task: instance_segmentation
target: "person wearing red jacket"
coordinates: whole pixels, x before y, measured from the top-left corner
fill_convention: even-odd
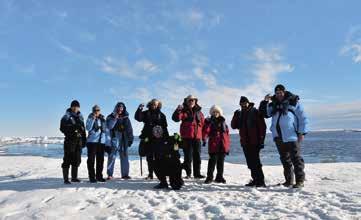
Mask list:
[[[206,177],[200,174],[201,166],[201,147],[202,131],[204,124],[204,116],[202,112],[201,113],[201,108],[198,104],[198,99],[192,95],[188,95],[184,100],[183,104],[178,106],[172,116],[173,121],[177,122],[181,121],[180,129],[180,133],[183,140],[183,147],[184,157],[183,168],[186,170],[187,176],[186,178],[190,178],[192,173],[191,168],[192,160],[193,162],[193,168],[194,178],[200,179]]]
[[[265,121],[261,113],[254,107],[254,103],[249,102],[247,97],[241,96],[240,102],[241,110],[236,110],[232,119],[231,124],[231,128],[239,130],[241,145],[243,149],[245,156],[248,168],[250,168],[252,180],[245,186],[265,187],[264,176],[260,159],[260,150],[264,147],[264,143],[266,132],[266,126]]]
[[[223,176],[224,166],[224,160],[227,153],[228,155],[230,148],[230,139],[229,130],[224,117],[223,118],[223,113],[222,109],[218,106],[211,106],[210,113],[211,117],[209,117],[205,120],[205,124],[203,128],[203,140],[204,145],[207,138],[209,139],[208,144],[208,149],[209,157],[208,166],[207,177],[205,181],[206,184],[213,182],[213,173],[216,166],[217,168],[217,174],[214,182],[221,183],[227,183]]]

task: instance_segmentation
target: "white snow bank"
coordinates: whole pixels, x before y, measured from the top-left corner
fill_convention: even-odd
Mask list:
[[[0,156],[0,216],[4,219],[132,219],[136,218],[149,219],[312,219],[361,219],[361,181],[359,177],[361,170],[361,163],[307,164],[306,169],[307,181],[304,189],[298,190],[290,189],[274,185],[283,181],[282,170],[281,166],[265,166],[264,170],[269,188],[247,188],[243,186],[249,179],[249,172],[245,165],[225,163],[225,176],[227,184],[218,184],[204,185],[202,180],[186,180],[186,185],[181,191],[155,190],[151,188],[158,182],[154,181],[145,181],[140,175],[138,160],[131,161],[131,174],[133,178],[129,181],[124,181],[117,178],[113,181],[105,183],[91,184],[87,182],[86,158],[84,158],[80,170],[81,183],[68,186],[63,185],[61,176],[60,159],[25,156]],[[202,169],[205,174],[207,161],[202,161]],[[115,174],[119,174],[119,160],[116,167]]]
[[[64,138],[62,137],[52,137],[43,136],[39,137],[0,137],[0,146],[8,145],[13,144],[31,143],[36,144],[59,144],[63,143]]]

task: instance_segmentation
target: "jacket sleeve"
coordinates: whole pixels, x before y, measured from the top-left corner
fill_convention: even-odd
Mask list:
[[[85,147],[87,142],[86,132],[85,127],[84,121],[82,121],[82,128],[83,126],[82,133],[82,142],[83,146],[81,147]]]
[[[204,125],[202,129],[202,140],[206,140],[208,138],[210,131],[211,127],[210,124],[209,119],[205,119]]]
[[[93,117],[91,115],[87,118],[86,125],[86,129],[89,133],[92,129],[95,121]]]
[[[140,108],[139,107],[135,113],[135,116],[134,117],[136,121],[140,122],[144,122],[144,113],[142,109]]]
[[[108,116],[106,120],[106,124],[108,129],[111,130],[113,129],[117,121],[117,119],[113,118],[109,116]]]
[[[264,144],[266,133],[267,126],[265,122],[265,120],[262,114],[258,110],[257,113],[257,127],[260,141],[261,144]]]
[[[132,126],[131,122],[129,118],[127,118],[127,125],[128,125],[126,129],[128,138],[129,138],[129,142],[132,143],[133,143],[134,139],[133,129]]]
[[[60,125],[60,131],[66,136],[71,135],[71,133],[75,132],[75,126],[72,124],[68,122],[68,117],[65,115],[64,115],[61,120]]]
[[[172,119],[174,122],[178,122],[182,119],[180,117],[181,113],[181,110],[176,109],[172,115]]]
[[[234,113],[234,114],[231,121],[231,128],[234,129],[240,129],[240,118],[239,113],[240,115],[240,110],[236,110]]]
[[[264,118],[268,118],[272,117],[272,105],[270,105],[267,101],[263,100],[264,101],[261,101],[259,108],[259,110],[261,114]]]
[[[304,135],[308,133],[308,119],[304,111],[304,110],[303,106],[299,103],[298,103],[295,109],[295,113],[297,118],[298,118],[298,128],[297,133],[301,134],[305,134]]]
[[[167,122],[166,115],[162,113],[161,115],[162,119],[162,126],[164,130],[164,132],[166,136],[169,136],[168,126]]]

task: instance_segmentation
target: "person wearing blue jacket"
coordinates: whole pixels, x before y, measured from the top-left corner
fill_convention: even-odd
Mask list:
[[[105,182],[102,172],[103,172],[104,158],[105,141],[106,125],[104,116],[100,112],[101,110],[99,106],[95,105],[92,109],[92,113],[88,117],[86,124],[86,130],[88,131],[87,144],[87,148],[88,156],[87,165],[90,183],[96,183],[97,181],[101,182]],[[96,172],[94,167],[95,161],[96,159]]]
[[[281,161],[284,169],[285,182],[283,184],[284,186],[289,187],[293,185],[294,188],[299,188],[304,186],[305,177],[304,166],[304,161],[301,155],[300,145],[308,131],[308,120],[304,111],[303,107],[299,101],[299,97],[286,90],[286,88],[282,85],[277,85],[275,88],[275,96],[266,95],[265,99],[261,103],[259,108],[264,117],[268,118],[272,117],[271,131],[279,152]],[[296,183],[294,186],[294,175],[296,178]]]
[[[121,172],[122,179],[130,179],[129,172],[129,168],[128,149],[132,144],[134,139],[132,126],[130,121],[128,112],[127,112],[125,104],[122,102],[118,102],[115,107],[113,113],[107,116],[106,124],[109,134],[110,140],[109,138],[110,143],[107,143],[111,146],[111,151],[108,157],[108,164],[107,168],[108,180],[110,180],[113,178],[114,166],[117,154],[118,152],[120,156]]]

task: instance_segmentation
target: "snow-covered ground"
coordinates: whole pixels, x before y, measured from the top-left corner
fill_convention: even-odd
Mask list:
[[[63,137],[52,137],[42,136],[40,137],[0,137],[0,146],[16,144],[28,143],[39,144],[59,144],[63,143],[64,139]]]
[[[225,176],[228,184],[217,184],[205,185],[199,180],[187,180],[184,188],[180,191],[156,190],[152,188],[158,182],[154,181],[145,181],[140,175],[138,160],[131,161],[131,180],[124,181],[117,178],[113,181],[105,183],[91,184],[87,182],[86,158],[83,158],[80,170],[80,176],[84,182],[78,184],[64,185],[61,178],[60,159],[28,156],[0,156],[0,219],[132,219],[136,218],[149,219],[343,219],[361,219],[361,181],[359,177],[361,173],[361,163],[306,164],[307,181],[304,189],[300,190],[290,189],[275,185],[283,180],[281,166],[265,166],[264,170],[269,188],[247,188],[243,186],[249,179],[249,172],[245,166],[225,163]],[[203,173],[205,173],[207,162],[203,161]],[[114,172],[119,173],[119,163]],[[147,168],[143,160],[144,170]]]

